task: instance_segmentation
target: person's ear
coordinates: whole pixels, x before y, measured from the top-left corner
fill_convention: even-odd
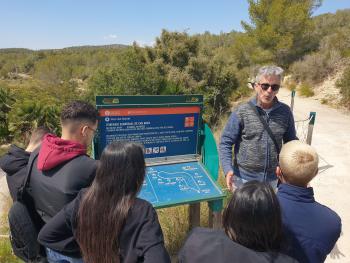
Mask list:
[[[281,170],[279,166],[277,166],[276,169],[276,175],[279,180],[282,181],[282,174]]]
[[[83,137],[86,137],[87,135],[88,126],[84,125],[85,126],[81,126],[80,130]]]

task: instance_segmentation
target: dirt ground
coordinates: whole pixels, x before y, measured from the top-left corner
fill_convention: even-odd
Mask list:
[[[348,206],[350,198],[350,179],[348,173],[350,166],[350,114],[339,110],[334,109],[322,104],[314,98],[302,98],[297,95],[294,104],[294,111],[295,120],[303,120],[308,118],[310,112],[316,112],[316,116],[311,145],[315,147],[320,157],[319,170],[318,176],[310,183],[314,187],[315,197],[317,201],[329,207],[338,213],[342,220],[342,235],[338,241],[337,246],[327,258],[326,262],[339,262],[350,263],[350,210]],[[291,96],[289,90],[281,89],[277,97],[282,101],[290,105]],[[308,128],[301,122],[296,122],[301,138]]]

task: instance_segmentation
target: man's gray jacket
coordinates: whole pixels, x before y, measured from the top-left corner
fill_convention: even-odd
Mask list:
[[[275,173],[275,169],[278,164],[277,155],[277,151],[273,141],[265,129],[258,116],[248,103],[244,103],[237,108],[231,115],[223,131],[219,148],[221,164],[225,175],[230,171],[234,171],[235,175],[245,180],[250,180],[269,181],[277,179]],[[281,150],[282,143],[297,139],[293,115],[288,105],[278,101],[277,97],[274,100],[274,104],[270,110],[266,111],[261,108],[257,103],[256,98],[250,100],[255,106],[260,115],[264,118],[272,131]],[[234,162],[232,162],[232,148],[234,144]]]

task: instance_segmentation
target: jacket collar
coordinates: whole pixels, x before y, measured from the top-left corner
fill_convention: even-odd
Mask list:
[[[287,183],[283,183],[279,185],[277,195],[284,198],[294,201],[306,203],[310,203],[315,202],[313,188],[311,187],[306,188],[288,184]]]
[[[24,150],[24,149],[17,146],[13,144],[12,144],[9,149],[8,152],[12,155],[16,157],[20,157],[29,158],[30,154],[31,153]]]
[[[274,103],[271,109],[272,112],[274,110],[281,106],[281,101],[280,103],[278,99],[276,95],[273,101]],[[262,110],[263,110],[259,104],[258,104],[257,100],[257,96],[254,96],[250,101],[258,108]]]

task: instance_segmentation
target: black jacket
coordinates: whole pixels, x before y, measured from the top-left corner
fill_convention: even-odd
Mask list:
[[[296,263],[297,261],[281,253],[265,252],[258,252],[243,246],[229,239],[223,231],[204,228],[195,228],[189,235],[184,245],[179,254],[179,262],[182,263],[231,263],[235,262],[240,263],[240,262],[249,263]]]
[[[17,194],[19,189],[22,185],[24,181],[27,170],[26,167],[30,156],[30,152],[27,152],[23,149],[15,145],[11,145],[8,151],[5,155],[0,158],[0,167],[6,174],[6,178],[10,194],[13,200],[16,201],[17,199]]]
[[[144,262],[155,263],[170,262],[170,258],[164,246],[164,241],[162,231],[155,211],[151,204],[144,200],[137,198],[134,203],[130,211],[125,224],[120,235],[120,249],[122,262]],[[76,218],[80,203],[85,191],[84,189],[74,200],[63,209],[44,226],[40,232],[38,239],[39,243],[64,255],[77,258],[81,257],[79,247],[74,237],[74,233],[76,229]]]
[[[33,161],[28,191],[32,197],[37,211],[41,218],[46,222],[55,215],[67,204],[75,198],[81,189],[90,186],[95,176],[96,166],[96,161],[85,155],[79,155],[72,159],[62,163],[51,169],[46,171],[40,171],[37,167],[39,148],[31,154],[28,166],[28,169]]]

